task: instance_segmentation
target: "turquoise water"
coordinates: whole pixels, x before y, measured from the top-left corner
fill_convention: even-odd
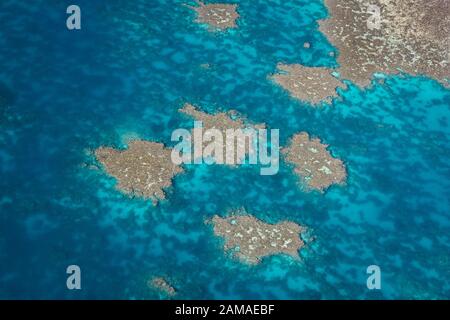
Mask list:
[[[203,27],[192,22],[195,14],[181,4],[185,1],[140,0],[76,1],[82,11],[82,31],[68,31],[65,26],[67,2],[54,0],[19,1],[3,0],[0,9],[0,298],[121,299],[157,299],[165,297],[145,286],[152,275],[165,275],[178,290],[178,298],[259,299],[337,299],[450,298],[450,122],[450,92],[435,81],[424,77],[394,76],[363,90],[351,84],[332,104],[316,109],[290,98],[287,93],[267,79],[279,62],[300,63],[310,66],[336,66],[336,61],[328,53],[336,50],[318,30],[317,20],[328,16],[322,1],[239,1],[239,29],[221,34],[211,34]],[[116,190],[114,179],[91,167],[95,163],[87,151],[102,145],[122,147],[129,136],[167,143],[174,128],[190,128],[193,123],[176,111],[185,101],[197,104],[207,111],[236,109],[254,122],[265,122],[269,128],[279,128],[282,146],[295,132],[306,131],[330,145],[331,152],[345,162],[349,174],[346,186],[334,186],[325,194],[301,191],[291,169],[284,164],[276,176],[261,176],[257,167],[188,166],[185,174],[176,177],[166,199],[154,208],[149,201],[128,198]],[[301,262],[282,256],[268,257],[258,266],[246,266],[226,255],[204,219],[243,206],[257,217],[271,223],[288,219],[308,227],[315,240],[301,251]],[[82,267],[82,291],[67,291],[65,270],[72,263]],[[382,290],[371,291],[366,288],[366,266],[378,264],[382,272]],[[305,41],[311,42],[311,49],[302,48]],[[199,66],[205,63],[212,65],[208,70]]]

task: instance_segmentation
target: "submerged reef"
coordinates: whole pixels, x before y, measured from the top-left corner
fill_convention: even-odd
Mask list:
[[[158,200],[165,199],[165,194],[163,189],[171,186],[173,177],[184,171],[181,167],[174,164],[171,159],[171,149],[165,148],[164,144],[147,141],[138,140],[134,140],[128,143],[128,148],[124,150],[118,150],[108,147],[101,147],[94,151],[97,159],[104,167],[107,173],[116,178],[118,182],[117,187],[125,193],[139,196],[150,199],[155,205]]]
[[[372,0],[368,1],[354,0],[325,0],[330,17],[319,22],[321,31],[340,52],[338,62],[340,66],[339,73],[343,79],[348,79],[361,86],[368,85],[374,73],[396,74],[401,71],[414,75],[426,75],[435,79],[447,86],[450,84],[444,80],[450,78],[450,63],[449,59],[450,51],[450,1],[444,0]]]
[[[333,184],[344,184],[347,175],[343,161],[333,157],[327,149],[328,145],[321,143],[320,139],[316,138],[310,139],[309,135],[304,131],[293,136],[290,141],[288,146],[281,150],[287,162],[293,164],[295,173],[299,175],[309,189],[313,189],[323,191]]]
[[[161,277],[154,277],[147,282],[148,287],[156,289],[167,295],[173,297],[176,293],[176,291],[174,287],[170,285],[168,281],[165,278]]]
[[[320,67],[308,67],[297,64],[288,65],[279,63],[277,67],[280,72],[275,74],[271,77],[274,81],[290,93],[292,97],[309,102],[316,105],[323,101],[330,103],[333,97],[337,96],[336,89],[339,87],[345,87],[345,85],[331,74],[331,69]]]
[[[201,23],[207,24],[211,31],[222,31],[231,28],[237,28],[236,20],[240,17],[237,11],[237,4],[226,4],[214,3],[206,4],[202,2],[197,0],[197,6],[187,6],[196,11],[197,17],[196,22]]]
[[[248,214],[243,210],[237,210],[225,218],[215,215],[212,219],[207,221],[213,225],[214,234],[225,239],[224,247],[225,251],[232,250],[234,256],[243,262],[251,264],[256,264],[260,262],[263,257],[279,254],[287,254],[295,259],[299,259],[299,255],[298,250],[304,246],[304,241],[299,237],[305,228],[293,222],[285,221],[275,224],[268,224]]]

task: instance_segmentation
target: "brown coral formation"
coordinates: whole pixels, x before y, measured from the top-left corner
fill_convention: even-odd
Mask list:
[[[225,218],[215,215],[210,221],[213,225],[214,232],[216,236],[223,237],[225,241],[224,250],[233,250],[234,256],[244,262],[251,264],[256,264],[260,262],[263,257],[279,254],[285,254],[299,260],[298,250],[304,246],[304,243],[300,237],[300,233],[306,229],[293,222],[285,221],[275,224],[269,224],[259,220],[243,211],[238,211]]]
[[[254,124],[250,123],[247,119],[242,116],[240,116],[238,112],[234,110],[232,110],[225,112],[219,112],[214,114],[210,114],[199,110],[192,104],[187,103],[178,111],[193,118],[197,121],[202,121],[204,129],[217,129],[224,133],[228,129],[243,129],[252,127],[253,128],[265,128],[265,124]]]
[[[333,157],[327,149],[328,145],[321,143],[320,139],[316,138],[310,139],[309,135],[304,131],[293,136],[290,141],[289,146],[282,149],[282,153],[285,157],[286,161],[294,165],[296,174],[300,176],[308,188],[323,191],[333,184],[343,184],[346,179],[346,170],[342,161]]]
[[[327,36],[331,43],[339,49],[340,53],[338,60],[340,67],[339,71],[342,78],[351,80],[362,87],[368,85],[374,73],[396,74],[401,70],[412,75],[427,75],[448,86],[447,80],[450,76],[450,63],[449,59],[450,41],[450,1],[443,0],[325,0],[325,4],[328,8],[330,17],[320,22],[320,30]],[[379,27],[374,24],[376,17],[368,6],[377,6],[380,10],[380,20]]]
[[[150,280],[147,282],[148,287],[156,289],[164,293],[169,296],[173,296],[177,293],[176,292],[175,288],[170,285],[167,280],[162,277],[155,277]]]
[[[118,150],[108,147],[100,147],[95,151],[95,155],[98,161],[102,163],[107,173],[116,178],[118,182],[117,187],[125,193],[131,194],[151,199],[155,205],[158,200],[165,198],[164,188],[171,186],[173,177],[177,174],[184,172],[182,168],[174,164],[171,160],[171,149],[165,148],[163,144],[153,142],[138,140],[130,141],[126,150]]]
[[[223,137],[225,144],[225,153],[232,152],[230,155],[225,154],[225,158],[231,158],[236,160],[231,164],[236,164],[239,157],[238,150],[240,148],[244,150],[243,155],[252,154],[257,151],[253,142],[256,141],[256,131],[246,131],[246,129],[264,129],[266,124],[255,124],[251,123],[244,117],[234,110],[233,110],[211,114],[201,111],[191,104],[187,103],[178,111],[196,120],[202,122],[202,126],[204,130],[215,129],[219,130]],[[227,135],[227,130],[233,129],[237,134],[235,138],[231,141],[226,139]],[[231,143],[234,146],[230,147]]]
[[[188,6],[192,9],[195,10],[197,14],[197,18],[196,22],[200,23],[204,23],[209,26],[210,30],[214,31],[218,30],[221,31],[225,30],[229,28],[237,28],[236,20],[240,17],[237,11],[237,4],[224,4],[216,3],[206,4],[202,2],[197,0],[197,6]]]
[[[292,97],[309,102],[316,105],[323,101],[330,103],[333,97],[337,96],[336,89],[339,87],[345,87],[345,85],[331,74],[331,69],[320,67],[308,67],[297,64],[288,65],[284,64],[278,64],[277,69],[282,71],[273,75],[272,79],[278,84],[290,93]]]

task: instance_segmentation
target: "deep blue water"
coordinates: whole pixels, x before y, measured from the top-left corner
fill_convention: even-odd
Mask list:
[[[83,298],[157,299],[164,297],[146,287],[146,281],[153,275],[166,275],[178,290],[178,298],[274,298],[299,299],[450,298],[450,91],[426,77],[394,76],[363,90],[353,85],[340,92],[341,98],[318,109],[295,100],[268,79],[279,61],[313,66],[336,66],[336,61],[328,53],[336,50],[318,30],[317,20],[328,16],[321,0],[283,1],[239,1],[239,29],[215,35],[193,22],[195,14],[181,4],[188,1],[141,0],[75,1],[82,9],[82,31],[68,31],[65,26],[67,1],[53,0],[1,0],[0,11],[0,298]],[[347,184],[330,188],[326,194],[301,191],[290,167],[283,164],[277,176],[260,176],[257,167],[189,166],[184,174],[176,177],[166,199],[154,208],[148,200],[132,199],[116,190],[114,179],[88,166],[95,163],[87,151],[102,145],[121,147],[128,136],[168,143],[172,130],[193,125],[176,111],[187,100],[209,111],[235,109],[254,121],[280,129],[281,145],[295,132],[306,131],[330,145],[331,153],[345,162],[349,174]],[[302,262],[281,255],[267,258],[258,266],[247,266],[228,257],[204,219],[243,206],[258,218],[271,222],[289,219],[307,227],[316,239],[301,251]],[[77,263],[82,269],[82,291],[69,291],[66,287],[66,266]],[[378,264],[382,272],[382,290],[371,291],[366,288],[366,266]],[[310,49],[302,48],[305,40],[312,44]],[[210,70],[199,67],[209,62]]]

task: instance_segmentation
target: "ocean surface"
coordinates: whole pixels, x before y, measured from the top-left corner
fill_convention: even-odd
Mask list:
[[[164,295],[146,286],[152,276],[165,276],[183,299],[450,299],[450,91],[430,78],[402,75],[386,77],[363,89],[351,84],[330,104],[317,108],[291,98],[288,93],[268,79],[279,62],[331,67],[338,66],[330,51],[338,52],[318,30],[317,20],[327,18],[327,9],[320,0],[232,1],[239,4],[239,29],[214,34],[195,22],[195,12],[182,5],[188,0],[76,0],[82,12],[82,30],[69,31],[66,27],[68,1],[52,0],[1,0],[0,5],[0,299],[166,299]],[[283,162],[277,176],[260,176],[258,166],[239,167],[188,165],[184,174],[176,176],[165,200],[155,207],[148,201],[124,195],[115,188],[115,179],[98,169],[89,151],[103,145],[123,148],[128,138],[141,138],[173,145],[169,137],[175,128],[192,128],[192,122],[176,111],[187,101],[209,112],[234,109],[256,122],[265,122],[269,128],[280,129],[281,146],[295,133],[305,131],[327,143],[333,155],[344,161],[349,175],[345,186],[333,186],[325,193],[303,191],[290,167]],[[257,266],[249,266],[229,257],[222,249],[223,241],[213,235],[212,226],[204,224],[205,219],[241,207],[266,223],[290,220],[307,227],[314,240],[300,251],[301,262],[286,256],[267,257]],[[66,266],[74,264],[80,265],[82,290],[66,289]],[[367,290],[367,266],[376,264],[381,268],[382,290]],[[311,42],[311,49],[303,48],[303,42]]]

